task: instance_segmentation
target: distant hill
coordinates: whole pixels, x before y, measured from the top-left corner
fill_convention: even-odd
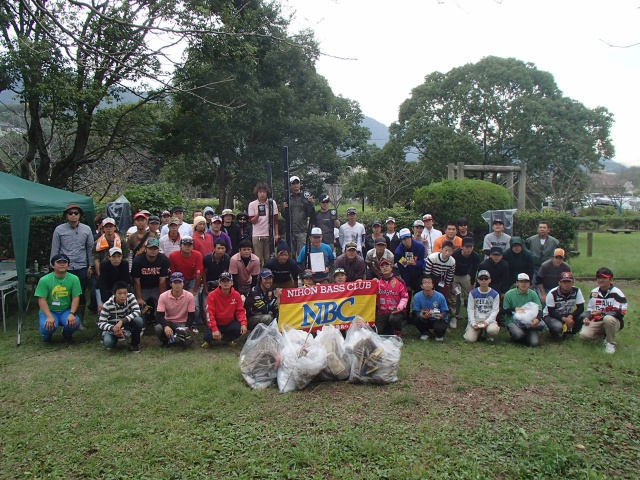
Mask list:
[[[605,158],[601,158],[600,162],[604,165],[604,171],[610,173],[619,173],[629,168],[624,165],[613,160]]]
[[[365,116],[362,126],[367,127],[371,132],[371,139],[367,142],[370,144],[374,144],[379,148],[383,148],[385,144],[390,140],[389,131],[388,127],[373,118]],[[417,161],[418,157],[418,152],[414,148],[406,156],[406,161]]]

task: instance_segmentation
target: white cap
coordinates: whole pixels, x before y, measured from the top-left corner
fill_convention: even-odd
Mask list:
[[[424,221],[429,220],[433,220],[433,216],[431,214],[427,213],[425,214],[424,214],[422,218]]]
[[[109,256],[111,256],[115,254],[115,253],[119,253],[121,254],[123,253],[121,248],[117,247],[113,247],[109,249]]]
[[[425,227],[424,226],[424,222],[421,220],[415,220],[413,224],[414,227],[419,226]]]
[[[290,183],[294,183],[292,182],[297,181],[300,182],[301,181],[299,177],[294,175],[290,177]]]
[[[317,227],[314,227],[313,229],[312,227],[311,234],[309,235],[314,236],[322,236],[323,234],[321,229]]]
[[[399,235],[400,239],[402,239],[413,236],[412,235],[411,232],[408,228],[404,228],[400,230]]]
[[[530,277],[525,273],[520,273],[519,275],[518,273],[517,280],[520,281],[530,281]]]

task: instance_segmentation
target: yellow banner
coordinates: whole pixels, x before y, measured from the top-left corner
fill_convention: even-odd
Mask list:
[[[370,324],[375,323],[376,299],[378,291],[378,282],[367,280],[359,282],[349,282],[341,284],[329,284],[298,288],[284,288],[281,294],[278,323],[281,329],[285,325],[289,325],[295,329],[316,331],[326,325],[332,325],[340,329],[347,329],[357,314]]]

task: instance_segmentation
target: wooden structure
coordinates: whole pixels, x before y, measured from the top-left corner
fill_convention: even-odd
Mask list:
[[[518,210],[525,210],[526,192],[526,165],[524,164],[517,166],[485,165],[466,165],[464,162],[448,163],[448,180],[461,180],[465,178],[465,172],[477,172],[500,173],[506,173],[506,178],[507,188],[516,200],[516,206]],[[515,176],[516,172],[518,174],[517,183],[517,196],[516,194],[515,183],[516,185]]]

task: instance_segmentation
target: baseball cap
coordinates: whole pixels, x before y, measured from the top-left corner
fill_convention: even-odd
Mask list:
[[[212,216],[211,223],[218,222],[222,223],[222,218],[219,216],[214,216],[213,218]]]
[[[171,217],[168,223],[168,225],[173,225],[171,224],[180,225],[181,223],[181,221],[176,217]]]
[[[349,207],[347,210],[347,215],[352,214],[357,214],[357,212],[356,208],[352,207]]]
[[[133,221],[134,220],[140,217],[147,219],[148,219],[148,215],[143,212],[139,211],[141,212],[137,212],[133,217]]]
[[[463,246],[469,245],[473,246],[474,245],[474,241],[473,237],[468,236],[463,238],[462,243]]]
[[[101,225],[104,226],[107,224],[111,224],[115,226],[116,225],[116,221],[112,218],[110,217],[106,217],[108,218],[103,219]]]
[[[413,236],[412,235],[411,232],[408,228],[404,228],[400,230],[399,235],[400,239],[402,239]]]
[[[373,226],[377,225],[380,226],[382,225],[381,220],[376,218],[376,219],[373,220],[372,225]]]
[[[501,247],[495,246],[490,249],[490,255],[497,254],[503,255],[502,254],[503,252]]]
[[[227,272],[222,272],[220,275],[219,280],[221,281],[225,280],[232,281],[233,279],[233,277],[231,273]]]
[[[62,261],[68,263],[70,263],[70,259],[67,255],[63,253],[58,253],[60,254],[54,255],[51,259],[51,266],[52,266],[56,263]]]
[[[385,222],[385,224],[391,222],[395,224],[396,222],[394,217],[388,217]]]
[[[267,268],[263,268],[260,272],[259,274],[261,278],[265,278],[272,277],[274,276],[273,272],[269,269]]]
[[[295,176],[291,176],[289,182],[292,183],[297,182],[295,181],[299,182],[301,181],[299,177],[294,175]]]
[[[171,212],[167,211],[169,210],[164,210],[161,214],[161,216],[171,216]]]
[[[477,275],[477,278],[484,277],[486,277],[490,279],[491,277],[490,273],[486,270],[480,270]]]
[[[504,223],[502,219],[498,218],[497,218],[493,220],[492,225],[495,224],[499,223],[504,225]]]
[[[392,262],[388,259],[384,258],[379,262],[379,266],[388,265],[392,265]]]
[[[313,278],[313,274],[310,272],[304,272],[302,275],[302,279],[309,278]]]
[[[345,269],[343,268],[336,268],[334,271],[333,275],[334,277],[339,274],[341,273],[346,275]]]
[[[123,253],[121,248],[117,247],[113,247],[109,249],[109,256],[113,256],[116,253],[122,254]]]
[[[572,273],[570,272],[562,272],[560,276],[560,280],[558,281],[574,281],[574,277]]]
[[[180,272],[175,272],[171,274],[170,278],[170,282],[172,283],[177,281],[182,282],[184,282],[184,275]]]
[[[347,242],[345,246],[345,250],[357,249],[357,244],[354,242]]]
[[[329,195],[325,194],[323,194],[320,198],[320,203],[330,202],[330,200]]]
[[[386,243],[385,237],[378,237],[375,242],[375,245],[380,245],[378,244],[386,245],[387,241]]]
[[[180,244],[193,244],[194,242],[194,241],[193,237],[189,236],[183,236],[180,241]]]
[[[529,282],[530,280],[530,278],[528,274],[524,273],[519,273],[517,277],[517,281],[525,281]]]
[[[313,236],[322,236],[322,231],[319,227],[315,227],[313,228],[312,229],[310,235]]]
[[[158,239],[154,238],[149,238],[147,241],[146,246],[147,250],[149,248],[159,248],[159,243]]]
[[[559,248],[558,248],[554,250],[554,257],[556,256],[560,256],[565,257],[565,251],[563,249]]]
[[[184,207],[180,205],[175,205],[171,210],[171,212],[172,214],[176,212],[184,212]]]
[[[433,220],[433,216],[431,214],[427,213],[428,214],[424,214],[422,218],[424,222],[425,221],[428,220]]]
[[[150,217],[149,215],[148,222],[151,223],[160,223],[160,218],[158,216],[152,215]]]
[[[416,220],[413,222],[413,226],[415,226],[413,227],[420,226],[424,227],[424,222],[421,220]]]

